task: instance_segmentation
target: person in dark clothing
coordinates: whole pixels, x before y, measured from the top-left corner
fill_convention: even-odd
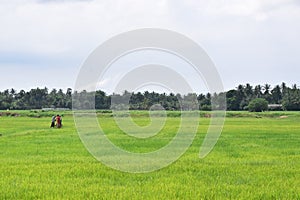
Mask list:
[[[53,116],[51,121],[51,125],[50,128],[54,128],[55,126],[56,117],[54,116]]]

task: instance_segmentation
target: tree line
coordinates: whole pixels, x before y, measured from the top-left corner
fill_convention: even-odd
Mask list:
[[[53,89],[50,91],[46,87],[42,89],[38,88],[27,91],[21,90],[18,92],[14,89],[0,91],[0,110],[12,109],[19,110],[50,108],[65,108],[72,109],[72,102],[76,107],[103,109],[123,109],[129,106],[129,109],[138,110],[148,110],[154,106],[160,105],[167,110],[198,110],[211,110],[213,105],[215,109],[224,109],[237,111],[242,110],[248,110],[250,102],[255,99],[264,99],[269,103],[277,106],[270,106],[269,109],[278,110],[300,110],[300,90],[295,83],[289,88],[284,82],[280,85],[277,85],[272,88],[269,84],[253,86],[249,84],[243,85],[239,85],[234,89],[230,90],[225,93],[213,94],[198,94],[192,93],[184,95],[169,93],[171,94],[151,92],[148,91],[133,93],[126,91],[122,94],[116,94],[108,95],[104,92],[100,90],[94,92],[80,91],[82,92],[74,91],[69,87],[65,93],[62,89]],[[221,103],[226,98],[227,105]],[[124,104],[125,100],[129,101],[129,105]],[[77,97],[72,101],[72,97]],[[214,104],[211,103],[213,100]]]

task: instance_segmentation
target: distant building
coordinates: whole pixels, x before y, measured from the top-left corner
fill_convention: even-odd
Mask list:
[[[47,111],[54,110],[54,108],[42,108],[43,111]]]
[[[71,110],[68,108],[42,108],[43,111],[50,111],[55,110],[62,111]]]
[[[269,110],[283,110],[283,108],[282,104],[269,104],[268,107]]]

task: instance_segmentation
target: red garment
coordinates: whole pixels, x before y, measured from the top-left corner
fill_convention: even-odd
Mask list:
[[[61,120],[60,116],[57,116],[56,118],[57,124],[61,124]]]

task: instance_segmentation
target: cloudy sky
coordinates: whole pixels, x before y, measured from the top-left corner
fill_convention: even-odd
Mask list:
[[[204,48],[216,65],[224,84],[225,90],[234,88],[241,83],[262,84],[266,83],[279,84],[283,81],[290,85],[294,83],[300,85],[300,4],[298,0],[183,0],[154,0],[150,1],[132,0],[113,0],[107,1],[93,0],[0,0],[0,71],[1,77],[0,91],[9,88],[23,89],[27,90],[35,87],[62,88],[73,87],[82,63],[97,46],[111,37],[120,33],[139,28],[160,28],[172,30],[183,34],[194,40]]]

